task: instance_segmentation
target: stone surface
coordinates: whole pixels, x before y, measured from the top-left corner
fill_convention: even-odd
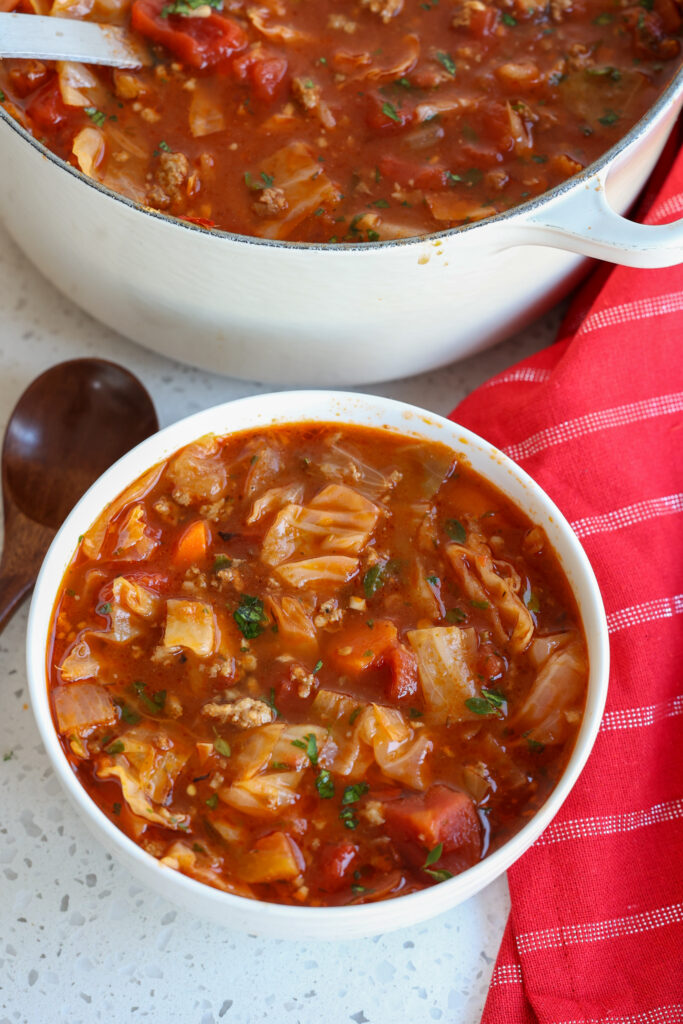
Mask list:
[[[470,901],[425,925],[368,940],[319,944],[264,940],[237,934],[187,915],[137,884],[91,837],[64,797],[46,758],[29,708],[24,661],[24,637],[28,610],[24,606],[0,638],[0,962],[0,1024],[22,1024],[148,1021],[191,1024],[245,1024],[265,1020],[303,1024],[413,1024],[434,1021],[474,1024],[480,1017],[509,905],[506,882],[503,878]],[[31,266],[0,226],[0,426],[2,430],[20,392],[40,371],[60,360],[89,354],[122,362],[142,379],[154,399],[162,426],[190,413],[232,398],[273,390],[272,385],[239,382],[186,367],[147,352],[91,319],[60,294]],[[561,313],[556,309],[532,327],[495,348],[443,370],[368,389],[445,414],[478,383],[552,341]]]

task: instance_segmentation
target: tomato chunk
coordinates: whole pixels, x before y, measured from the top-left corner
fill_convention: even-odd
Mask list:
[[[417,658],[413,651],[399,643],[386,652],[383,662],[389,673],[389,680],[387,694],[390,700],[398,702],[415,697],[418,691],[418,665]]]
[[[449,184],[448,169],[439,165],[430,165],[391,156],[384,156],[379,163],[379,168],[383,176],[401,185],[418,189],[435,190],[446,188]]]
[[[427,853],[442,843],[442,854],[435,867],[446,869],[455,874],[474,864],[481,856],[481,826],[473,801],[466,793],[440,784],[433,786],[425,793],[411,795],[384,805],[387,830],[404,859],[415,868],[420,868],[424,865]]]
[[[204,520],[197,520],[189,526],[181,536],[176,546],[173,557],[174,563],[179,566],[189,566],[201,561],[206,557],[211,541],[211,536],[208,526]]]
[[[132,27],[154,43],[159,43],[175,55],[184,63],[198,70],[225,65],[230,57],[247,46],[247,38],[241,27],[233,20],[213,12],[207,18],[189,18],[170,14],[165,17],[161,14],[164,6],[163,0],[135,0],[132,7],[131,21]]]
[[[318,863],[319,879],[319,887],[325,892],[338,892],[346,883],[347,877],[356,858],[358,850],[354,844],[348,843],[338,843],[334,844],[327,844],[321,851]]]
[[[251,86],[251,92],[255,99],[265,102],[272,102],[281,90],[288,67],[286,57],[264,49],[251,50],[234,59],[232,66],[232,72],[239,81],[247,81]]]
[[[27,107],[27,113],[33,122],[42,128],[47,129],[58,127],[68,118],[69,111],[62,99],[57,78],[56,76],[40,88]]]

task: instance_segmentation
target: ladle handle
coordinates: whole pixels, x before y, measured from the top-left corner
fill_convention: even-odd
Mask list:
[[[4,543],[0,565],[0,633],[2,631],[35,583],[41,563],[54,535],[54,531],[35,523],[22,514],[11,502],[6,500],[4,510],[5,520]]]

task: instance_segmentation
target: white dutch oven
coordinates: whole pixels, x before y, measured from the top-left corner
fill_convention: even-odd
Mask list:
[[[378,397],[340,393],[302,391],[252,397],[215,407],[178,422],[142,443],[103,475],[74,508],[53,541],[38,578],[30,610],[27,640],[28,675],[32,706],[45,748],[57,775],[76,808],[97,838],[139,879],[186,910],[232,928],[272,937],[304,939],[351,939],[415,924],[456,906],[499,876],[531,845],[555,815],[576,780],[592,748],[605,704],[609,667],[609,648],[605,613],[595,578],[583,549],[559,510],[525,472],[487,442],[452,422],[415,407]],[[165,867],[116,828],[81,787],[62,750],[53,725],[47,694],[48,635],[55,599],[78,540],[107,504],[147,469],[200,436],[303,421],[342,422],[388,428],[404,434],[444,443],[465,454],[473,468],[496,486],[544,528],[568,578],[579,606],[588,647],[590,671],[585,715],[571,758],[554,791],[524,828],[494,853],[457,877],[417,893],[364,906],[325,908],[277,905],[226,894]]]
[[[144,345],[173,358],[237,377],[295,384],[346,384],[395,378],[434,368],[494,343],[531,320],[563,294],[580,275],[586,255],[641,268],[683,263],[683,222],[657,227],[631,224],[620,216],[633,202],[654,166],[683,103],[683,70],[658,101],[625,138],[586,171],[530,203],[484,222],[416,239],[354,245],[330,246],[269,241],[199,228],[139,207],[96,183],[47,151],[0,108],[0,214],[17,243],[56,286],[98,319]]]

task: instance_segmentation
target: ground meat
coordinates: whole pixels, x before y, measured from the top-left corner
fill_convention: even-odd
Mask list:
[[[353,34],[357,28],[357,23],[343,14],[331,13],[328,18],[328,27],[333,30],[343,31],[349,34]]]
[[[576,71],[591,67],[595,64],[592,54],[592,48],[578,42],[570,45],[567,51],[567,62],[570,69]]]
[[[359,810],[358,813],[368,824],[377,826],[382,825],[385,821],[382,805],[379,801],[368,800]]]
[[[118,71],[114,71],[114,86],[116,96],[122,99],[136,99],[145,92],[145,84],[133,74]]]
[[[258,200],[252,203],[252,210],[258,217],[268,218],[281,216],[287,210],[288,206],[287,200],[284,191],[278,187],[270,187],[260,191]]]
[[[316,680],[314,675],[305,671],[301,666],[294,666],[291,670],[291,678],[297,682],[297,694],[302,699],[308,699],[316,684]]]
[[[292,82],[292,91],[296,99],[305,110],[315,110],[320,101],[321,91],[320,86],[315,84],[311,79],[304,79],[300,77],[295,77]]]
[[[558,23],[563,21],[566,14],[572,12],[573,0],[550,0],[550,9],[553,20]]]
[[[452,28],[466,28],[470,26],[471,20],[473,13],[486,10],[486,5],[479,0],[465,0],[465,2],[459,5],[451,21]]]
[[[243,697],[233,702],[225,703],[217,703],[213,702],[205,705],[202,709],[202,714],[209,717],[219,719],[222,724],[229,723],[244,729],[263,725],[272,722],[276,716],[273,709],[263,701],[248,697]]]
[[[403,0],[361,0],[361,6],[367,8],[373,13],[378,14],[382,21],[386,24],[394,17],[400,13],[403,7]]]
[[[181,187],[188,177],[189,171],[189,161],[183,153],[174,153],[162,152],[159,157],[159,164],[154,177],[154,183],[148,194],[148,201],[152,204],[161,208],[167,208],[173,200],[178,198],[181,193]]]

